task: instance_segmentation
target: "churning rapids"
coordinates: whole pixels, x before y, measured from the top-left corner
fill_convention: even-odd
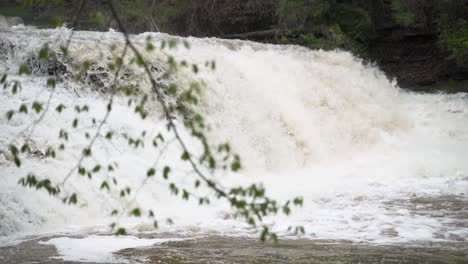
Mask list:
[[[265,220],[285,239],[296,239],[285,231],[290,226],[304,225],[306,233],[300,237],[306,244],[312,241],[345,241],[378,245],[409,245],[456,246],[463,258],[468,256],[468,94],[421,94],[402,90],[375,66],[364,63],[349,53],[338,51],[314,51],[295,46],[271,45],[232,40],[187,38],[191,48],[178,47],[168,52],[178,59],[201,65],[198,75],[182,69],[174,81],[183,86],[194,80],[202,80],[204,89],[199,110],[203,112],[212,127],[211,135],[216,141],[228,140],[242,158],[244,169],[240,174],[215,175],[217,180],[227,186],[262,182],[270,196],[281,201],[300,195],[304,196],[304,207],[294,210],[290,216],[277,216]],[[103,118],[111,77],[104,69],[112,56],[109,47],[116,44],[115,52],[121,52],[122,34],[115,32],[76,32],[70,47],[70,59],[57,58],[41,63],[36,56],[45,43],[58,52],[71,32],[67,29],[42,30],[19,26],[0,33],[0,72],[7,72],[9,80],[21,80],[22,90],[14,96],[9,89],[0,91],[0,242],[3,247],[13,247],[26,240],[45,236],[50,238],[39,243],[53,244],[67,260],[112,262],[111,255],[100,256],[108,247],[110,252],[129,247],[146,246],[168,241],[220,236],[219,244],[245,237],[246,242],[259,235],[241,220],[231,215],[229,204],[213,200],[210,206],[198,206],[198,201],[183,201],[171,195],[166,182],[156,177],[139,188],[148,168],[155,162],[156,150],[151,147],[136,150],[128,147],[123,134],[134,135],[147,130],[147,147],[158,132],[165,130],[157,104],[152,108],[149,118],[143,120],[127,106],[127,100],[119,97],[104,130],[117,132],[112,142],[98,138],[94,150],[95,160],[107,164],[116,161],[120,167],[110,176],[104,173],[89,180],[77,175],[71,177],[64,188],[65,192],[78,194],[78,206],[69,206],[43,192],[21,187],[17,181],[31,171],[60,183],[74,165],[87,141],[83,133],[96,131],[91,120]],[[5,115],[7,111],[36,100],[46,102],[50,93],[45,81],[51,72],[60,72],[62,78],[51,100],[51,110],[61,103],[68,105],[89,105],[91,111],[80,113],[79,129],[71,130],[71,123],[76,114],[72,106],[60,114],[50,111],[36,127],[32,136],[33,146],[38,152],[59,144],[58,134],[61,128],[69,128],[70,142],[65,152],[58,152],[56,160],[37,155],[26,156],[20,169],[16,168],[9,155],[8,147],[11,142],[21,145],[27,134],[21,132],[39,116],[32,114],[16,114],[9,122]],[[182,185],[194,185],[189,169],[179,164],[179,149],[171,145],[159,164],[174,164],[172,180]],[[157,231],[152,230],[153,222],[124,215],[111,217],[111,210],[136,207],[153,209],[159,219],[172,218],[172,226],[162,221]],[[135,236],[152,238],[115,238],[95,235],[109,232],[109,223],[117,220]],[[136,82],[143,93],[150,91],[141,71],[135,66],[124,73],[127,82]],[[157,51],[146,55],[158,75],[167,65],[167,53]],[[87,60],[94,62],[84,82],[69,78],[78,65]],[[149,35],[158,43],[175,37],[157,33],[145,33],[131,37],[142,49]],[[101,182],[110,177],[118,178],[119,186],[108,192],[99,189]],[[129,186],[135,191],[130,198],[121,199],[117,189]],[[17,75],[21,64],[32,68],[31,75]],[[78,251],[85,246],[100,247],[100,252]],[[216,71],[204,67],[205,61],[216,61]],[[80,243],[64,234],[89,240]],[[105,241],[115,246],[104,246]]]

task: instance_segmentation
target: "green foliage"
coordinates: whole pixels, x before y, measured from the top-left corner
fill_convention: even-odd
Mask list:
[[[337,48],[346,49],[358,54],[365,53],[365,44],[371,31],[371,20],[368,11],[368,2],[364,1],[354,1],[351,3],[344,3],[332,1],[318,0],[305,1],[297,0],[292,1],[286,0],[277,0],[277,14],[279,18],[278,28],[287,29],[279,39],[281,43],[292,43],[301,45],[316,49],[324,49],[328,50]],[[296,35],[294,32],[300,32]]]
[[[0,15],[8,16],[25,17],[31,17],[32,15],[30,11],[27,7],[19,5],[15,6],[7,6],[3,7],[3,5],[0,9]]]
[[[277,0],[277,13],[279,20],[280,27],[287,28],[304,28],[308,19],[320,20],[323,18],[324,10],[329,8],[328,1],[318,0],[309,1],[299,0]]]
[[[335,23],[335,32],[337,33],[341,32],[347,38],[354,40],[366,40],[368,36],[372,30],[372,22],[368,11],[366,6],[354,4],[341,4],[339,5],[333,5],[330,11],[329,19]],[[338,29],[337,25],[339,26],[339,31]]]
[[[416,20],[415,15],[411,9],[410,10],[409,1],[407,0],[395,0],[391,2],[391,7],[393,12],[393,16],[397,23],[401,25],[406,27],[410,26],[414,24]]]
[[[468,63],[468,24],[466,20],[462,19],[457,24],[454,29],[450,30],[447,34],[446,44],[448,49],[456,60],[461,63]]]
[[[461,64],[468,64],[468,55],[467,51],[468,47],[468,22],[466,19],[466,15],[468,12],[468,7],[465,1],[459,0],[440,0],[437,4],[439,15],[437,23],[439,34],[439,44],[441,49],[450,53],[450,58]]]

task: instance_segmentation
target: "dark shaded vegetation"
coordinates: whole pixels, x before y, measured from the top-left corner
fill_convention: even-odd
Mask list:
[[[387,74],[397,77],[401,85],[409,87],[420,85],[431,85],[437,82],[447,80],[466,80],[468,75],[468,2],[464,0],[281,0],[249,0],[241,1],[219,0],[137,0],[133,1],[124,0],[116,2],[124,23],[130,32],[159,31],[179,35],[210,36],[246,39],[265,42],[287,44],[298,44],[312,48],[349,50],[360,57],[377,62]],[[70,22],[78,1],[61,0],[65,5],[50,3],[43,5],[37,4],[26,10],[20,8],[22,0],[2,0],[0,14],[22,16],[27,21],[42,25],[57,15],[65,16],[65,22]],[[103,1],[89,1],[85,8],[88,16],[81,19],[78,24],[78,29],[93,30],[104,30],[117,27]]]

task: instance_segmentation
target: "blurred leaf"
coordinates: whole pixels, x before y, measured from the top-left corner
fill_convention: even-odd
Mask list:
[[[36,113],[38,113],[42,111],[42,104],[38,102],[34,101],[36,102],[33,102],[32,107],[32,109],[36,111]]]
[[[155,175],[155,169],[154,168],[150,168],[147,172],[147,177],[151,177]]]
[[[13,110],[9,110],[6,114],[7,119],[10,120],[11,120],[11,119],[13,116],[15,112]]]
[[[23,65],[24,66],[20,66],[19,71],[19,75],[26,74],[26,75],[30,74],[30,69],[27,67]]]
[[[125,228],[120,228],[116,231],[115,235],[118,236],[122,235],[126,235],[127,233]]]
[[[136,217],[140,217],[141,215],[141,210],[140,208],[136,208],[132,210],[130,214]]]
[[[171,168],[167,166],[165,166],[163,170],[163,177],[164,179],[168,179],[170,171],[171,171]]]
[[[47,45],[46,45],[42,47],[39,53],[39,59],[42,60],[47,60],[49,55],[49,50]]]

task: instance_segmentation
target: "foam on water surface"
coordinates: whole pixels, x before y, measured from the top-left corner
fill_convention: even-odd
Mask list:
[[[112,254],[118,251],[129,248],[134,248],[157,245],[170,241],[175,241],[170,239],[146,239],[129,236],[122,237],[110,236],[99,236],[93,235],[83,238],[77,238],[63,237],[53,238],[44,242],[39,242],[40,244],[51,245],[55,246],[60,256],[58,258],[68,261],[93,262],[106,262],[119,263],[119,260]],[[181,239],[175,239],[176,241]]]

